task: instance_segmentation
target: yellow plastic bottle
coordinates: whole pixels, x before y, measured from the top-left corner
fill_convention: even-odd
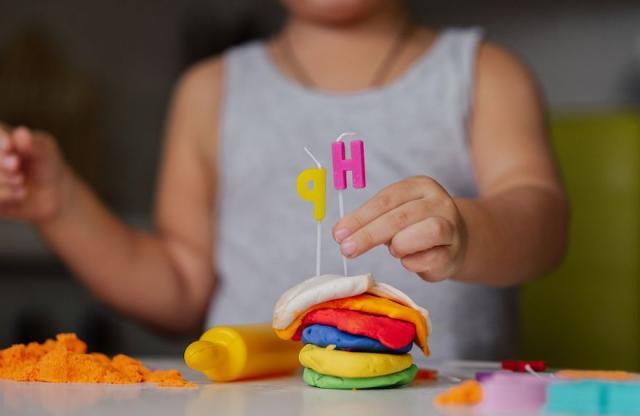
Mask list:
[[[298,356],[301,347],[299,343],[282,340],[275,335],[270,324],[256,324],[254,325],[228,326],[215,327],[205,332],[198,341],[191,343],[185,351],[184,358],[187,366],[203,373],[210,379],[217,382],[230,381],[249,378],[280,375],[293,371],[299,367]]]

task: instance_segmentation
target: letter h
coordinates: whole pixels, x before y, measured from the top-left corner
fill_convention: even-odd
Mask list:
[[[334,180],[334,185],[337,190],[342,190],[346,188],[346,175],[347,171],[351,171],[352,181],[353,187],[358,189],[366,187],[364,152],[364,146],[362,140],[354,140],[350,142],[351,159],[345,159],[345,144],[341,141],[332,143],[333,176]]]

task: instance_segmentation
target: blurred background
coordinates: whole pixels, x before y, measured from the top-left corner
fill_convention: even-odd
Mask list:
[[[640,369],[640,114],[635,109],[640,108],[640,2],[616,0],[553,1],[549,0],[505,1],[426,0],[412,2],[417,19],[435,27],[476,25],[486,28],[488,37],[513,49],[532,66],[544,88],[550,105],[553,140],[573,204],[572,243],[567,259],[558,272],[523,289],[521,313],[521,356],[542,359],[559,366]],[[71,0],[4,0],[0,6],[0,120],[37,127],[54,132],[71,164],[127,222],[149,228],[157,161],[160,151],[164,117],[172,86],[182,70],[196,61],[253,38],[270,36],[282,24],[283,12],[274,0],[149,0],[102,2]],[[144,355],[181,354],[185,342],[156,334],[105,308],[78,284],[27,225],[0,221],[0,345],[43,339],[61,331],[76,331],[94,348],[108,353],[120,352]]]

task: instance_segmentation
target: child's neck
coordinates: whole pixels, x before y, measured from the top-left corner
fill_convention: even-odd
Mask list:
[[[370,17],[365,20],[348,25],[334,26],[317,24],[313,22],[296,18],[290,18],[281,34],[269,45],[271,55],[279,69],[289,77],[299,82],[318,89],[337,92],[348,92],[369,89],[378,69],[394,46],[402,32],[407,30],[407,25],[413,25],[402,8]],[[430,31],[412,28],[410,34],[403,39],[405,43],[397,56],[391,57],[393,61],[389,62],[389,71],[384,77],[384,84],[401,75],[426,49],[435,35]]]

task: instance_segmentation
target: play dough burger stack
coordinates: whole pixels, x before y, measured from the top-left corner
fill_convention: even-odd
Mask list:
[[[299,355],[299,360],[304,369],[303,378],[306,383],[315,387],[338,389],[355,389],[395,387],[410,383],[418,372],[409,353],[414,341],[425,355],[429,354],[427,341],[430,329],[428,312],[414,303],[406,294],[389,285],[376,282],[370,274],[352,276],[322,275],[307,280],[286,291],[276,304],[273,316],[273,327],[279,338],[298,340],[305,344]]]

